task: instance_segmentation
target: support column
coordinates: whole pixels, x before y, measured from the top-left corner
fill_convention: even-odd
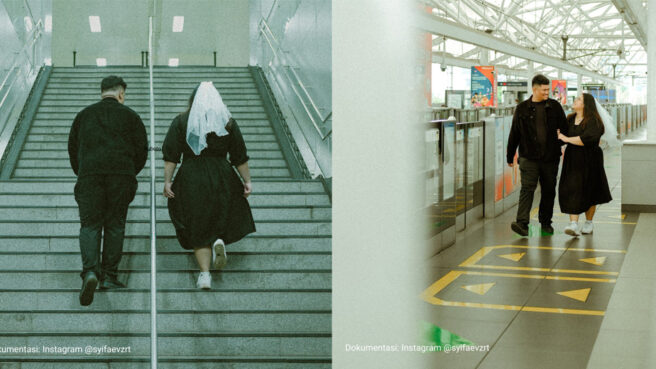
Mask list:
[[[487,66],[489,63],[489,50],[487,49],[482,48],[480,52],[479,61],[480,59],[480,65],[483,66]]]
[[[527,91],[528,95],[527,97],[532,95],[532,88],[531,81],[534,76],[534,66],[533,61],[528,60],[527,73]]]
[[[650,212],[655,213],[656,209],[656,102],[651,101],[656,95],[656,27],[648,27],[647,33],[648,43],[647,53],[648,73],[647,98],[647,136],[645,141],[625,142],[622,148],[622,180],[621,184],[622,196],[622,211]],[[648,0],[647,19],[653,19],[656,15],[656,0]]]
[[[583,94],[582,80],[582,76],[581,74],[577,74],[577,95],[580,95],[582,92]]]

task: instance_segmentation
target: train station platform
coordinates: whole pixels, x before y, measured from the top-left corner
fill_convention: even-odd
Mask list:
[[[620,368],[656,368],[656,357],[653,353],[656,295],[654,287],[656,250],[652,246],[656,231],[656,215],[621,212],[621,148],[604,151],[605,168],[613,198],[611,202],[598,207],[594,220],[594,233],[574,238],[562,232],[569,221],[567,214],[561,214],[556,200],[553,222],[554,235],[541,235],[537,217],[539,193],[535,196],[529,237],[520,237],[509,228],[516,215],[516,206],[508,209],[498,216],[469,225],[461,232],[456,233],[456,242],[433,256],[427,264],[427,282],[422,297],[430,306],[430,323],[438,327],[441,333],[436,343],[444,347],[455,342],[466,342],[481,349],[476,351],[438,353],[433,360],[440,368],[461,369]],[[645,136],[645,128],[639,128],[625,138],[638,139]]]

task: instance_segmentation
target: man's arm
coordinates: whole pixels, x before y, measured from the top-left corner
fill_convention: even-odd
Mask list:
[[[69,158],[72,169],[76,176],[78,174],[79,164],[78,159],[78,155],[79,141],[78,137],[79,127],[79,113],[75,118],[72,125],[69,133],[68,148]]]
[[[134,134],[135,164],[135,175],[137,175],[145,166],[148,156],[148,141],[146,132],[145,127],[140,117],[136,115]]]
[[[513,166],[515,154],[520,141],[520,137],[521,135],[519,127],[519,123],[518,112],[516,108],[513,118],[508,140],[507,153],[507,162],[509,166]]]
[[[558,105],[559,109],[558,110],[558,128],[563,135],[567,136],[568,134],[568,129],[569,127],[566,116],[562,107],[559,103]],[[561,140],[560,141],[561,146],[566,144],[568,143]]]

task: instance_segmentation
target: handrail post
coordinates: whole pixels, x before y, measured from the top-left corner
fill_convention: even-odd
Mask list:
[[[149,18],[149,53],[148,51],[149,76],[150,108],[150,177],[151,233],[151,315],[151,369],[157,369],[157,305],[156,282],[156,214],[155,181],[156,175],[155,152],[155,131],[154,108],[153,74],[152,51],[153,20],[151,15]]]

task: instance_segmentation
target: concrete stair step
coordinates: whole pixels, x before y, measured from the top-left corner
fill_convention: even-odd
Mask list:
[[[331,356],[331,342],[330,333],[278,332],[256,334],[251,332],[241,333],[188,333],[171,333],[158,335],[158,351],[165,352],[169,355],[198,356],[213,356],[219,351],[225,355],[241,355],[246,352],[252,355],[280,356],[307,355]],[[34,335],[6,335],[0,336],[0,345],[7,346],[19,346],[44,347],[61,346],[63,339],[67,346],[83,348],[89,346],[102,347],[106,345],[116,347],[130,347],[132,353],[146,354],[150,353],[150,336],[146,334],[109,334],[109,332],[99,332],[82,336],[78,334],[73,334],[62,337],[55,334],[40,334],[34,331]],[[82,352],[66,354],[67,356],[89,357]],[[3,354],[3,359],[8,359],[16,354]],[[119,355],[132,356],[127,354]]]
[[[67,152],[67,142],[62,141],[50,142],[42,142],[35,141],[33,142],[25,142],[22,150],[63,150]],[[247,148],[248,152],[255,150],[281,150],[277,142],[249,142]],[[156,144],[161,145],[163,142],[163,140],[156,140]]]
[[[184,89],[192,92],[200,82],[195,80],[183,79],[164,81],[155,78],[153,85],[153,89]],[[54,89],[65,89],[69,88],[78,89],[91,89],[96,90],[98,94],[101,79],[90,82],[77,81],[69,82],[50,79],[47,87]],[[220,92],[225,88],[256,88],[255,82],[251,79],[233,79],[229,80],[225,79],[211,79],[214,85]],[[133,90],[149,90],[150,86],[149,82],[145,80],[124,79],[128,86],[126,91],[126,95]]]
[[[64,194],[73,192],[76,180],[57,182],[44,182],[24,180],[22,181],[0,181],[0,193],[39,193],[43,194],[47,193]],[[267,181],[253,181],[253,184],[259,192],[279,192],[283,193],[294,192],[324,192],[323,185],[317,180],[303,180],[289,179],[291,180]],[[139,182],[137,192],[147,194],[150,190],[150,182]]]
[[[0,235],[7,236],[31,235],[32,236],[56,236],[71,237],[79,234],[80,226],[79,220],[75,222],[55,221],[49,223],[43,222],[23,222],[1,221]],[[311,221],[306,222],[296,221],[287,222],[283,221],[269,221],[256,224],[257,233],[261,236],[330,236],[331,232],[331,222]],[[128,222],[125,228],[125,236],[131,236],[150,235],[150,222]],[[171,222],[157,222],[156,229],[158,236],[175,236],[175,230]]]
[[[43,106],[37,109],[37,114],[56,113],[76,114],[85,107],[66,107],[66,108],[59,106]],[[264,113],[265,111],[263,105],[238,105],[234,104],[228,108],[232,114],[241,113]],[[175,116],[180,113],[186,110],[187,106],[162,106],[155,110],[156,115],[171,115]],[[150,106],[139,105],[137,106],[127,105],[132,109],[136,111],[140,116],[149,116]]]
[[[317,271],[313,272],[309,271],[296,272],[290,271],[275,272],[271,271],[212,271],[213,279],[212,284],[214,288],[251,289],[279,289],[292,288],[297,290],[306,289],[331,289],[331,276],[329,272]],[[68,271],[47,271],[43,270],[34,272],[20,271],[16,272],[0,271],[0,290],[42,289],[62,289],[79,288],[81,283],[80,270]],[[191,289],[196,288],[196,283],[198,276],[198,271],[176,271],[158,270],[157,277],[157,287],[164,289]],[[122,269],[118,278],[132,289],[150,289],[150,269],[139,271],[134,269],[128,270]],[[0,324],[4,331],[19,330],[18,325],[12,328],[11,321],[3,321],[4,314],[0,314]],[[82,324],[69,327],[74,331],[80,329]],[[12,323],[23,325],[24,321]],[[65,329],[65,325],[60,328]]]
[[[72,119],[40,119],[33,122],[32,128],[41,127],[58,127],[62,126],[70,128],[73,121]],[[265,119],[242,119],[238,121],[240,128],[251,127],[272,127],[269,121]],[[163,127],[167,129],[169,128],[173,119],[174,119],[177,114],[169,120],[163,119],[162,117],[158,117],[155,122],[155,127],[158,128]],[[150,121],[145,119],[144,124],[148,128],[150,125]]]
[[[331,310],[331,291],[289,291],[267,290],[235,291],[214,289],[206,291],[194,289],[171,290],[158,291],[157,296],[158,309],[167,310],[185,310],[191,312],[211,310],[252,311],[268,311],[291,310],[322,311]],[[80,306],[78,298],[79,292],[79,287],[73,289],[61,290],[27,290],[19,291],[5,290],[1,291],[3,297],[0,301],[0,311],[65,311],[84,312],[96,310],[117,310],[150,309],[150,290],[138,291],[113,290],[99,293],[94,297],[93,304],[86,307]],[[20,346],[16,341],[12,346]]]
[[[68,143],[69,134],[28,134],[26,142],[64,142]],[[251,142],[277,142],[275,135],[271,134],[243,134],[244,140],[247,144]],[[156,134],[155,137],[156,142],[163,142],[165,138],[165,134]]]
[[[35,179],[40,178],[47,178],[66,179],[75,178],[75,175],[71,169],[31,168],[15,168],[13,175],[14,178],[31,178]],[[250,171],[252,178],[289,178],[292,176],[287,168],[251,168]],[[150,171],[143,171],[138,175],[138,179],[144,180],[150,177]],[[160,182],[163,178],[163,174],[159,173],[157,177]]]
[[[32,127],[29,132],[29,134],[37,134],[41,135],[46,134],[63,134],[68,135],[70,131],[70,127],[62,126],[55,126],[45,127],[42,126],[38,127]],[[273,130],[270,126],[268,127],[250,127],[240,127],[241,134],[273,134]],[[156,135],[165,135],[168,131],[169,127],[163,126],[155,126],[155,131]],[[150,134],[150,125],[145,125],[147,134]]]
[[[299,236],[275,237],[263,237],[256,233],[227,246],[227,252],[256,252],[283,253],[294,252],[298,253],[309,252],[330,252],[332,241],[330,237],[303,237]],[[49,236],[41,237],[26,234],[14,236],[0,236],[0,252],[39,252],[46,253],[69,252],[79,252],[79,239],[77,235],[66,237],[53,237]],[[151,243],[149,234],[138,237],[125,237],[123,252],[149,252]],[[157,242],[158,252],[178,252],[183,251],[176,237],[157,235]]]
[[[75,100],[49,99],[43,98],[38,108],[46,108],[63,107],[72,110],[80,110],[87,106],[99,101],[100,97],[90,97],[82,101]],[[239,97],[228,99],[223,99],[227,106],[231,108],[234,106],[263,106],[262,102],[259,98],[259,96],[254,96],[250,99],[246,99],[240,96]],[[166,102],[155,101],[155,105],[156,112],[163,108],[177,107],[181,111],[186,110],[189,101],[177,100],[164,101]],[[150,105],[149,99],[133,99],[131,98],[128,106],[134,110],[140,109],[149,109]]]
[[[68,158],[63,159],[18,159],[17,168],[41,168],[46,167],[51,169],[58,168],[70,168],[70,162]],[[287,162],[282,159],[254,158],[249,158],[249,168],[287,168]],[[164,160],[156,160],[156,168],[163,169],[164,165]],[[150,170],[150,161],[147,161],[144,170]]]
[[[69,159],[69,153],[65,150],[23,150],[20,155],[20,159],[38,159],[42,160],[49,159]],[[282,151],[266,150],[252,150],[248,152],[252,164],[255,159],[283,159]]]
[[[77,112],[66,112],[62,113],[58,112],[40,113],[37,112],[35,115],[35,119],[59,119],[63,120],[68,119],[72,122]],[[233,118],[239,122],[243,119],[252,119],[265,120],[269,117],[263,112],[250,113],[246,112],[231,112]],[[155,115],[158,119],[162,119],[164,115],[171,115],[171,121],[181,111],[177,111],[166,114],[160,114],[156,111]],[[150,119],[150,114],[142,114],[141,118],[144,122]]]
[[[16,206],[14,207],[0,207],[0,220],[13,220],[17,222],[26,221],[48,222],[51,221],[79,221],[79,211],[77,207],[62,207],[58,206],[48,207],[26,207]],[[257,207],[253,206],[251,208],[255,222],[278,221],[331,221],[331,209],[327,206],[323,208],[311,207]],[[127,222],[143,222],[150,221],[150,208],[145,206],[141,207],[131,207],[128,212]],[[156,218],[158,222],[169,222],[169,217],[168,208],[156,208]]]
[[[269,193],[263,192],[256,192],[248,197],[249,204],[254,207],[271,206],[326,206],[330,205],[329,197],[324,193],[287,193],[273,192]],[[56,194],[56,193],[39,194],[35,193],[16,193],[12,194],[4,193],[0,193],[0,206],[39,206],[43,207],[60,206],[64,206],[73,207],[77,206],[73,192]],[[137,193],[130,206],[150,206],[150,195],[145,193]],[[166,208],[169,200],[162,195],[156,197],[156,205],[160,207]]]
[[[79,88],[74,87],[66,88],[46,87],[44,93],[49,95],[56,94],[65,94],[71,98],[92,96],[97,98],[100,94],[99,87]],[[154,92],[155,100],[159,97],[166,97],[170,98],[175,97],[188,99],[192,92],[194,87],[189,88],[171,88],[164,92],[162,88]],[[248,94],[250,95],[259,93],[255,87],[233,86],[235,87],[216,86],[222,96],[226,95],[228,96],[233,95]],[[149,89],[143,88],[129,89],[126,92],[126,103],[129,107],[129,102],[132,97],[143,96],[150,97]]]
[[[69,90],[67,93],[52,95],[43,95],[41,102],[50,104],[60,101],[68,102],[74,104],[81,104],[85,106],[92,104],[100,100],[100,94],[77,94]],[[184,94],[180,93],[172,94],[165,94],[158,91],[154,91],[155,101],[155,105],[171,103],[182,106],[188,103],[189,94],[184,98]],[[234,101],[244,101],[258,100],[261,105],[261,96],[256,92],[249,94],[226,93],[222,93],[223,100],[228,104]],[[149,104],[150,100],[150,93],[141,93],[139,94],[131,93],[126,103],[129,107],[133,104]]]

